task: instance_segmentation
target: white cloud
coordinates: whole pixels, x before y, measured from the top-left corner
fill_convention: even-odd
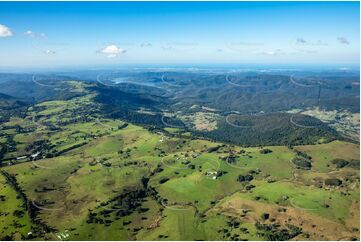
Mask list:
[[[13,35],[12,31],[7,26],[0,24],[0,37],[9,37]]]
[[[348,45],[351,43],[344,37],[338,37],[337,39],[340,44],[344,44]]]
[[[24,32],[24,35],[32,37],[36,34],[32,31],[30,30],[26,30],[28,31]]]
[[[308,42],[304,39],[302,38],[298,38],[297,37],[296,42],[301,44],[305,44]]]
[[[277,52],[273,51],[268,51],[266,52],[262,52],[263,55],[273,56],[277,55]]]
[[[297,38],[295,42],[296,45],[309,46],[326,46],[329,44],[322,42],[324,41],[319,40],[315,41],[309,41],[303,38]]]
[[[284,54],[286,54],[280,50],[282,49],[277,49],[274,51],[267,51],[261,52],[258,54],[262,55],[271,56],[276,56]]]
[[[41,38],[47,38],[47,35],[45,33],[41,33],[37,35]]]
[[[44,54],[53,55],[57,53],[53,50],[51,50],[47,49],[49,50],[44,50],[43,52]]]
[[[255,53],[259,51],[260,51],[261,47],[264,46],[264,43],[251,41],[239,41],[237,42],[232,42],[226,43],[226,46],[229,50],[242,53],[242,54],[247,53]]]
[[[169,42],[171,43],[166,43],[161,46],[161,48],[165,51],[191,51],[195,49],[199,44],[198,43],[188,42]]]
[[[25,35],[29,37],[36,38],[44,39],[47,38],[46,34],[44,33],[37,33],[31,30],[26,30],[28,31],[24,32],[24,36]]]
[[[152,45],[152,44],[148,42],[144,42],[143,44],[142,42],[140,46],[143,47],[151,47]]]
[[[327,44],[329,43],[324,42],[321,40],[315,40],[317,41],[312,40],[308,40],[304,38],[300,37],[291,42],[291,47],[296,50],[300,52],[311,54],[313,54],[317,53],[323,48],[329,45]]]
[[[106,46],[99,51],[99,53],[103,54],[110,58],[113,58],[125,53],[126,53],[126,50],[123,49],[114,44]]]

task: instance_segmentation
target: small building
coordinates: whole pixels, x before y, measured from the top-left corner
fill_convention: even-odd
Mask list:
[[[39,156],[41,152],[37,152],[37,153],[31,155],[31,158],[36,159],[34,158],[38,157],[38,154]]]

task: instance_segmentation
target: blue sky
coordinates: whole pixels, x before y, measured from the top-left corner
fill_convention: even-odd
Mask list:
[[[360,39],[359,2],[0,2],[0,67],[38,67],[116,65],[153,65],[242,64],[283,64],[352,65],[359,64],[359,43]]]

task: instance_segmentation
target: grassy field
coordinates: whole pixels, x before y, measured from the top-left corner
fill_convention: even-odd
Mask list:
[[[63,101],[48,101],[29,108],[26,117],[12,119],[2,126],[0,143],[13,142],[15,148],[4,155],[6,161],[0,169],[11,177],[0,175],[0,225],[1,238],[22,239],[95,240],[267,240],[267,236],[256,226],[257,222],[270,225],[277,224],[281,230],[289,224],[302,228],[302,232],[291,238],[305,240],[345,239],[359,238],[359,172],[357,167],[346,166],[338,169],[331,161],[335,159],[355,160],[359,162],[359,145],[338,141],[325,144],[289,147],[283,146],[255,147],[242,147],[180,136],[181,130],[176,128],[166,128],[162,130],[148,129],[118,120],[106,119],[95,115],[99,107],[92,104],[92,94]],[[304,170],[292,163],[292,159],[300,156],[300,151],[310,156],[312,168]],[[342,182],[337,185],[327,185],[325,180],[333,178]],[[47,226],[53,229],[39,234],[39,226]],[[28,211],[25,201],[31,204],[34,211]],[[23,191],[26,200],[17,195]],[[26,237],[30,231],[35,237]],[[264,213],[269,213],[269,218],[264,218]],[[30,219],[31,212],[36,224]]]
[[[360,149],[359,145],[351,143],[339,141],[335,141],[327,144],[313,145],[307,145],[303,146],[295,147],[295,149],[305,152],[312,157],[313,163],[314,168],[319,172],[324,172],[331,171],[333,168],[330,163],[331,160],[336,159],[359,160],[360,152],[359,154]]]
[[[22,240],[26,238],[28,234],[31,230],[32,224],[23,202],[18,196],[11,186],[7,184],[5,178],[2,176],[0,176],[0,226],[1,224],[0,233],[3,238],[13,238],[16,240]]]

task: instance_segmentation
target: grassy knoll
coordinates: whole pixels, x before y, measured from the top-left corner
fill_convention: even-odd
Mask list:
[[[288,182],[283,182],[267,183],[259,181],[254,181],[255,187],[252,193],[242,193],[240,196],[261,201],[268,203],[279,204],[296,208],[306,211],[310,213],[317,214],[321,216],[337,222],[344,222],[348,216],[350,211],[349,211],[352,200],[357,200],[359,194],[358,190],[350,192],[350,195],[344,196],[339,191],[320,189],[313,187],[308,187],[296,185]]]
[[[268,224],[275,223],[281,225],[281,227],[287,227],[287,225],[291,224],[302,228],[303,232],[302,234],[296,237],[296,240],[335,240],[355,237],[359,236],[357,230],[350,231],[350,227],[344,224],[319,215],[306,210],[304,210],[290,206],[277,204],[272,202],[267,202],[253,199],[241,193],[237,193],[224,199],[210,211],[210,213],[223,214],[235,218],[239,218],[241,225],[249,224],[253,225],[257,221]],[[268,218],[265,219],[264,214],[268,214]],[[254,229],[252,234],[254,234],[258,231]],[[357,222],[354,227],[357,228]]]
[[[359,160],[360,153],[360,149],[359,145],[347,142],[339,141],[334,141],[327,144],[314,145],[296,146],[295,149],[305,152],[311,156],[313,161],[313,166],[317,171],[321,172],[325,172],[329,171],[333,168],[330,166],[330,161],[337,158],[341,159],[352,160]]]

